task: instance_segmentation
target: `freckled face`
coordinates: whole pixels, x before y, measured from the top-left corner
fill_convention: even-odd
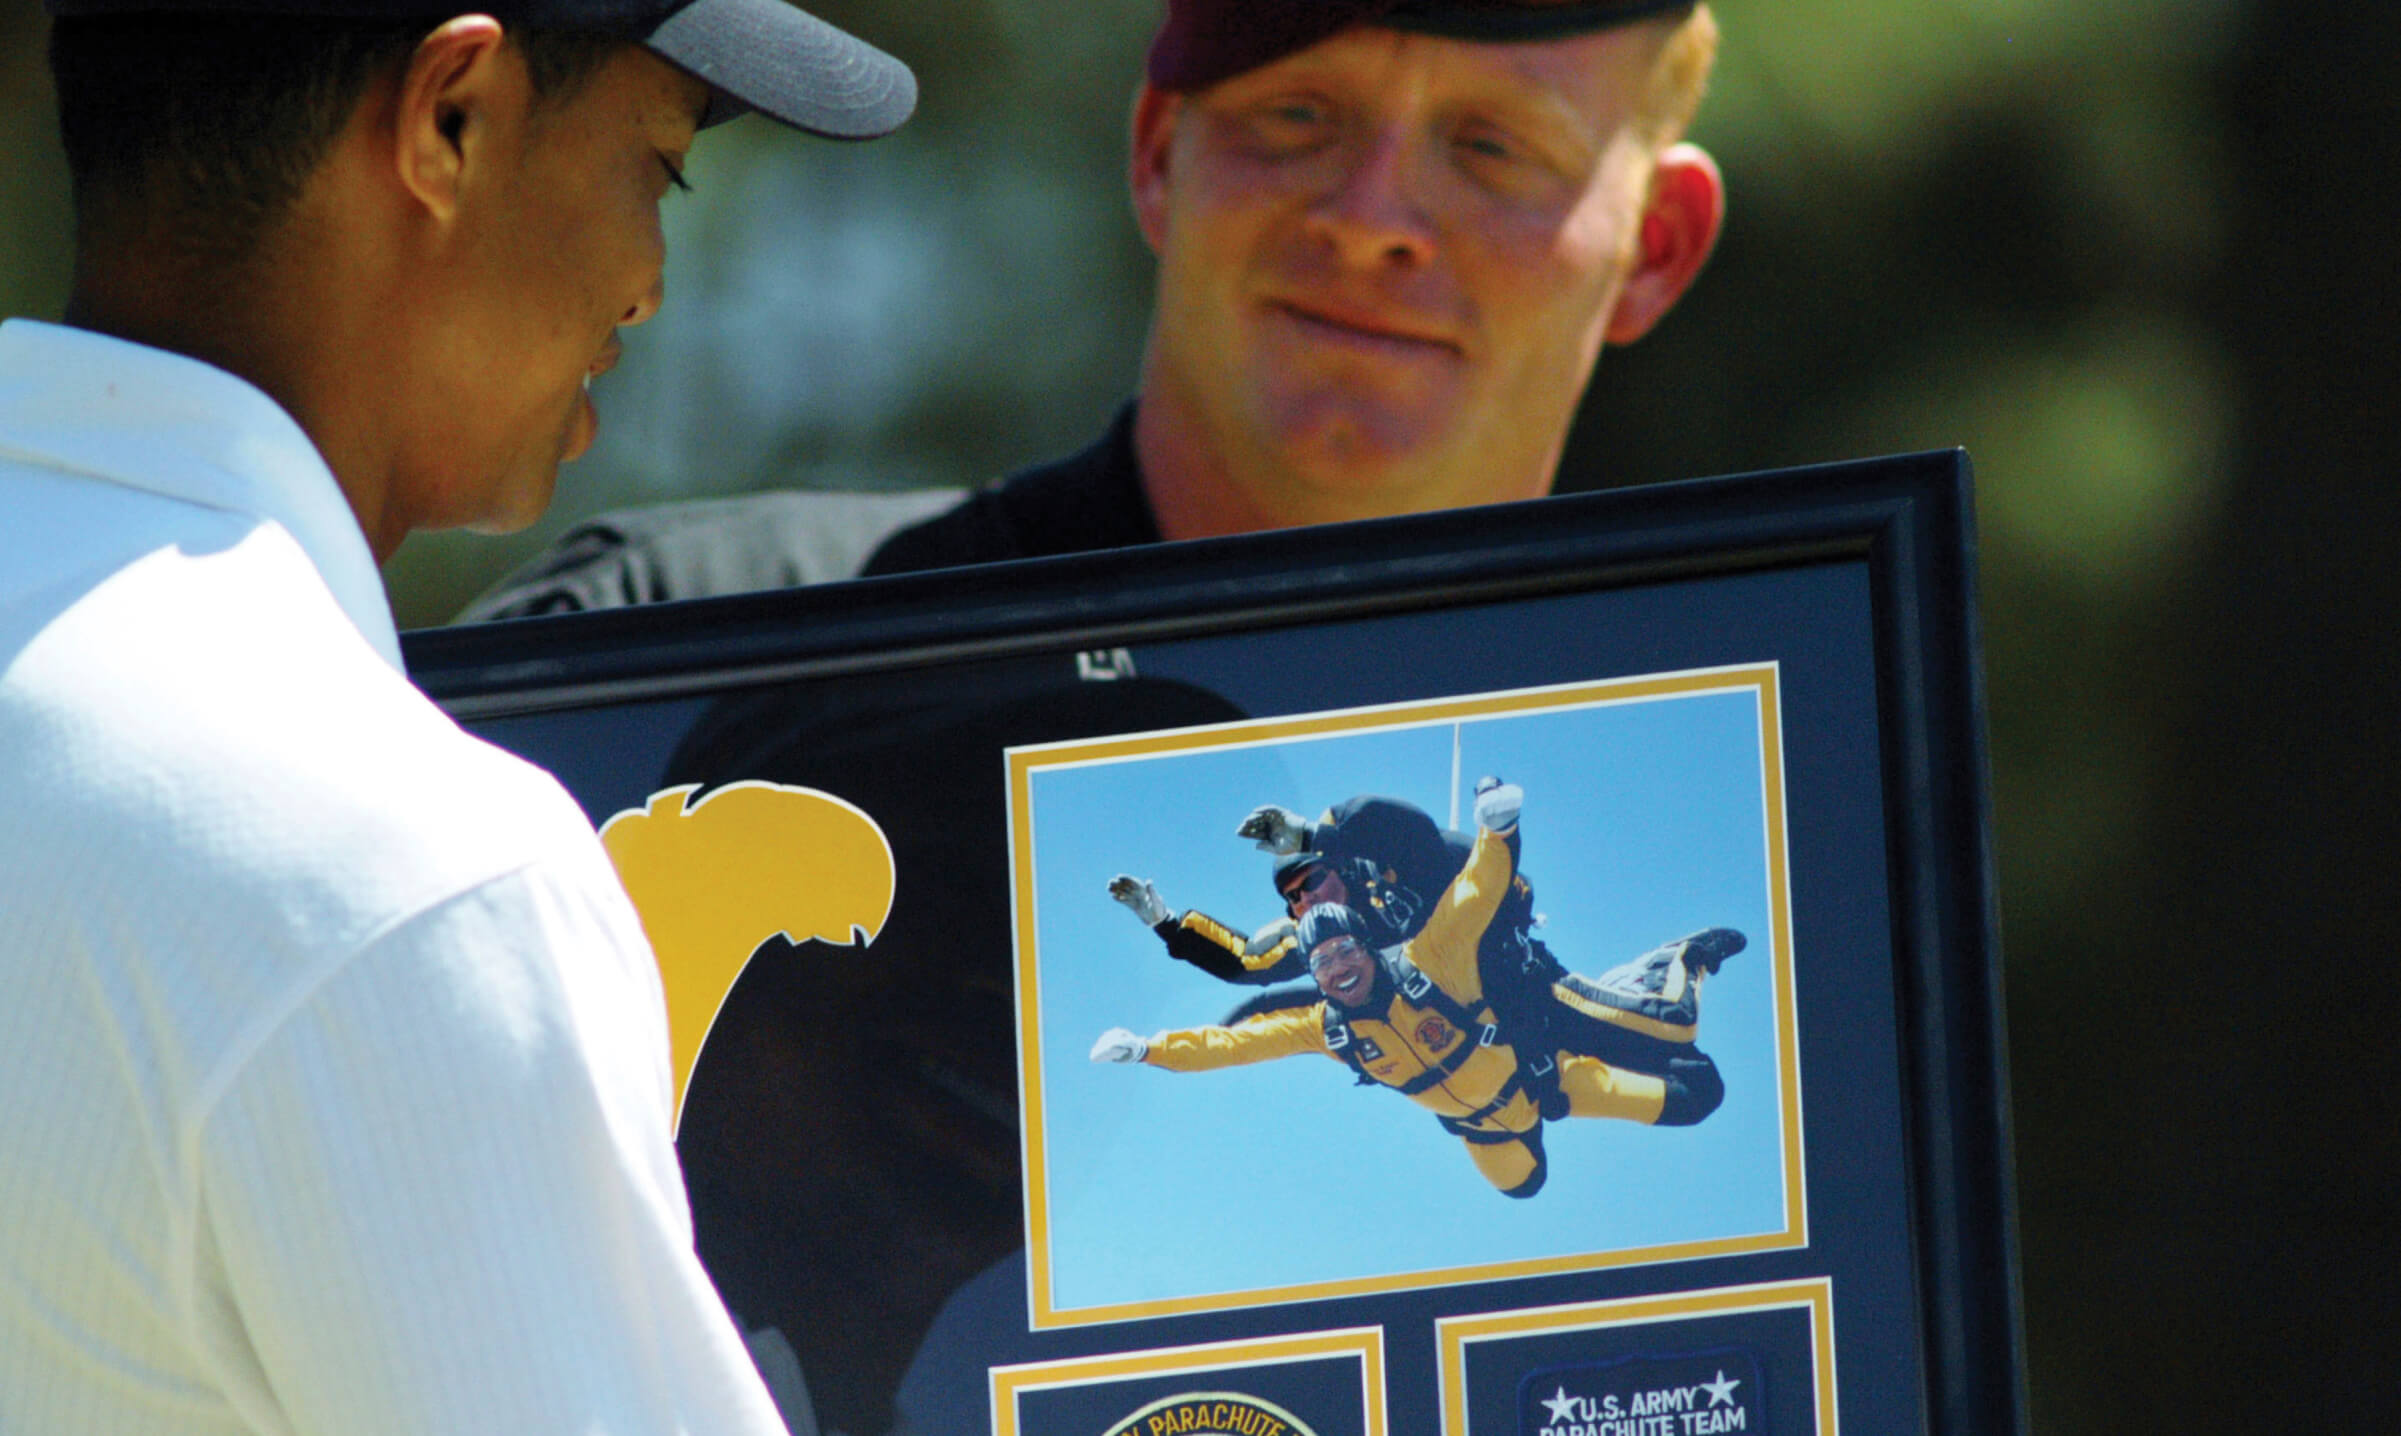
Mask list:
[[[1660,41],[1643,26],[1539,43],[1494,45],[1361,26],[1191,96],[1147,96],[1137,116],[1136,207],[1160,259],[1159,303],[1143,398],[1188,410],[1261,509],[1290,523],[1530,496],[1545,491],[1633,255],[1653,154],[1630,124]]]
[[[618,362],[618,328],[646,321],[661,304],[664,251],[659,204],[680,175],[709,92],[704,84],[638,47],[628,46],[568,96],[532,109],[513,127],[496,127],[476,197],[480,204],[448,280],[452,425],[443,459],[451,464],[448,523],[504,532],[531,523],[549,503],[559,465],[589,449],[598,426],[587,384]]]

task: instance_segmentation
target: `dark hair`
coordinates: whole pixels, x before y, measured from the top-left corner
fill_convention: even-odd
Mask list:
[[[163,13],[56,18],[49,53],[80,230],[128,226],[169,243],[179,256],[201,261],[238,262],[295,200],[377,73],[404,60],[431,29],[430,22]],[[602,31],[511,30],[539,102],[566,98],[628,40]]]

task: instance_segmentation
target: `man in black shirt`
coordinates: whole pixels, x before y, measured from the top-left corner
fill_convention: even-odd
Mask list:
[[[1708,155],[1680,138],[1704,87],[1717,36],[1707,5],[1674,0],[1170,0],[1134,110],[1131,184],[1137,220],[1159,260],[1158,297],[1135,398],[1093,447],[985,488],[883,540],[862,571],[882,574],[1529,498],[1549,492],[1571,419],[1603,345],[1634,341],[1674,305],[1704,264],[1722,221],[1722,183]],[[469,617],[502,617],[714,594],[849,575],[848,557],[904,519],[876,496],[778,494],[603,516],[469,610]],[[829,553],[795,558],[792,525],[811,512],[848,533]]]

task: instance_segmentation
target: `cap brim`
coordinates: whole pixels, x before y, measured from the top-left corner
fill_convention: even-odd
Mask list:
[[[905,64],[871,45],[781,0],[696,0],[673,13],[642,40],[646,47],[711,85],[716,94],[703,123],[713,124],[753,110],[808,132],[834,139],[868,139],[892,132],[912,114],[918,96],[915,78]]]

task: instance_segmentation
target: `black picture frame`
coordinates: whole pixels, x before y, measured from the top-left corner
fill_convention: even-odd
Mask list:
[[[599,823],[676,784],[797,779],[742,766],[778,751],[827,792],[854,770],[924,809],[925,840],[902,833],[893,922],[950,881],[981,896],[997,872],[1019,889],[1002,782],[1009,749],[1189,726],[1230,732],[1261,718],[1766,665],[1790,869],[1788,922],[1759,947],[1755,971],[1797,972],[1797,1086],[1786,1093],[1807,1216],[1789,1238],[1738,1248],[1649,1248],[1533,1271],[1500,1267],[1228,1300],[1158,1316],[1028,1328],[963,1358],[984,1371],[993,1431],[1041,1430],[1052,1405],[1089,1414],[1175,1398],[1175,1371],[1212,1390],[1241,1388],[1246,1370],[1328,1371],[1333,1391],[1370,1390],[1328,1428],[1425,1433],[1535,1424],[1536,1378],[1557,1382],[1552,1421],[1604,1415],[1569,1387],[1631,1391],[1612,1420],[1685,1380],[1749,1370],[1780,1405],[1741,1408],[1776,1429],[1999,1433],[2025,1429],[1997,922],[1976,615],[1971,481],[1965,454],[1943,451],[1435,514],[403,636],[412,678],[461,723],[555,771]],[[746,1294],[711,1206],[720,1183],[688,1122],[683,1145],[704,1252],[738,1310]],[[988,1043],[989,1015],[932,1042]],[[1539,843],[1542,788],[1529,783],[1528,843]],[[942,1027],[941,1003],[920,1000],[904,1020]],[[993,909],[978,909],[971,945],[990,946]],[[1258,1221],[1261,1242],[1291,1237],[1282,1215]],[[1208,814],[1209,841],[1231,844],[1231,817]],[[1011,971],[1016,1019],[1027,1020],[1023,967]],[[1139,701],[1158,654],[1172,673]],[[1032,931],[1008,918],[1019,965]],[[1186,711],[1200,690],[1231,707]]]

